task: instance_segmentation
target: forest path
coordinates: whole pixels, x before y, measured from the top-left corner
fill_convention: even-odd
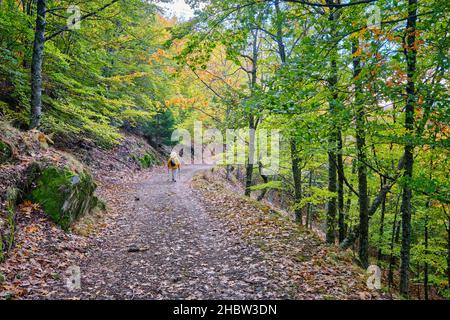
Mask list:
[[[225,231],[221,223],[205,210],[200,200],[191,189],[190,184],[196,172],[209,168],[205,166],[189,166],[183,168],[180,180],[176,183],[169,181],[167,173],[162,170],[156,172],[150,179],[124,191],[128,209],[120,214],[111,229],[97,240],[95,245],[80,262],[81,274],[81,290],[70,293],[59,292],[65,298],[112,299],[265,299],[288,298],[288,288],[281,288],[277,280],[270,276],[270,269],[258,248],[250,245],[234,235]]]

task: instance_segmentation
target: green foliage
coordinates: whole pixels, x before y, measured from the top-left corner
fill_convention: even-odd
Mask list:
[[[152,167],[157,164],[158,160],[157,162],[156,156],[151,152],[148,152],[142,157],[138,159],[141,165],[141,167],[145,169],[148,168]]]
[[[306,197],[303,197],[303,198],[300,202],[293,205],[293,209],[298,208],[302,209],[301,208],[305,207],[306,204],[321,205],[325,204],[331,198],[336,197],[336,193],[316,187],[311,187],[309,191],[310,196]]]
[[[166,58],[162,48],[165,41],[165,28],[172,23],[157,15],[156,6],[146,1],[134,0],[130,1],[120,1],[98,14],[99,19],[88,19],[81,21],[81,28],[64,33],[46,42],[43,69],[44,81],[42,130],[53,133],[67,139],[72,137],[89,139],[105,146],[113,146],[121,140],[120,129],[139,131],[144,126],[148,131],[154,116],[167,99],[173,94],[178,94],[178,87],[168,84],[173,81],[172,69],[175,63]],[[24,4],[3,0],[0,4],[0,115],[22,128],[27,128],[30,111],[30,71],[34,32],[35,12],[32,2],[30,11]],[[73,5],[72,1],[48,1],[47,34],[51,34],[66,24],[65,9],[68,5]],[[96,0],[78,4],[83,12],[93,12],[110,1]],[[162,131],[165,140],[167,133]]]
[[[275,181],[269,181],[268,183],[264,183],[252,186],[251,189],[252,191],[265,190],[284,190],[285,188],[283,185],[282,181],[277,181],[273,180]]]

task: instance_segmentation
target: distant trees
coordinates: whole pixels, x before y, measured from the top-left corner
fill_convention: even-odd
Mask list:
[[[145,122],[142,129],[144,136],[148,138],[154,145],[164,144],[169,145],[171,144],[171,136],[174,129],[175,121],[174,117],[172,112],[168,109],[161,111],[157,112],[155,116],[149,121]]]

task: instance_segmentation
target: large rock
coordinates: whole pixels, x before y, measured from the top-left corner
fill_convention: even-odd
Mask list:
[[[35,187],[31,192],[31,197],[33,201],[40,204],[50,219],[59,225],[64,229],[67,230],[73,222],[93,209],[99,204],[98,200],[94,193],[97,187],[92,177],[88,172],[84,171],[78,174],[69,170],[55,167],[45,167],[37,176],[35,180]]]

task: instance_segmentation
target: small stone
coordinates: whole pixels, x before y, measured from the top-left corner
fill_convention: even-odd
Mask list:
[[[140,249],[136,246],[132,246],[128,248],[128,252],[132,253],[139,252],[140,252]]]
[[[79,184],[81,181],[80,177],[77,175],[75,177],[74,175],[71,179],[71,184],[74,185]]]

